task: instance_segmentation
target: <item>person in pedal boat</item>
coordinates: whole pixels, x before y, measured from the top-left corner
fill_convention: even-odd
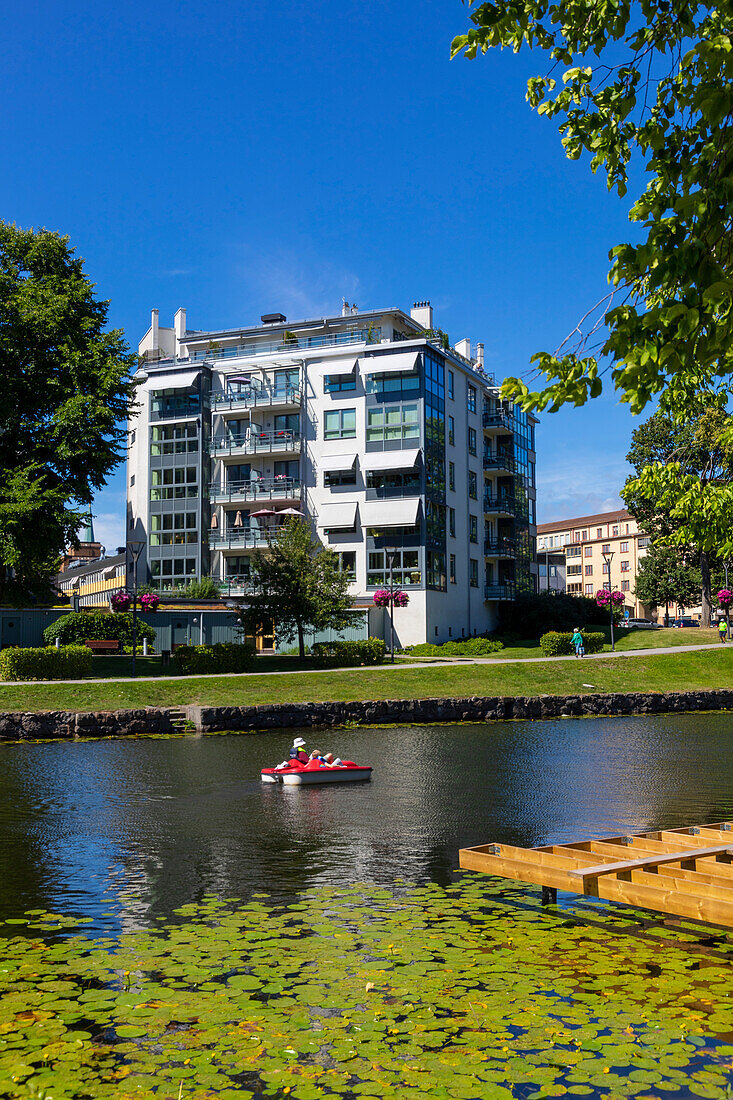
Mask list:
[[[293,761],[304,764],[308,763],[309,759],[309,755],[305,750],[305,740],[301,737],[296,737],[291,748],[289,755],[291,761]]]

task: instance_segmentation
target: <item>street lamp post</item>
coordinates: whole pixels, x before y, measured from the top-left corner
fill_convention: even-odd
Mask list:
[[[391,661],[393,664],[395,659],[394,632],[394,611],[393,600],[394,596],[393,575],[393,568],[394,556],[396,552],[394,549],[384,549],[387,556],[389,571],[389,608],[390,630],[390,647]]]
[[[612,652],[615,652],[614,626],[613,615],[612,585],[611,582],[611,561],[614,555],[612,552],[603,552],[602,555],[607,576],[607,586],[609,601],[610,629],[611,644]]]
[[[132,608],[132,677],[136,677],[136,657],[137,635],[137,564],[145,544],[145,540],[131,540],[127,542],[127,547],[132,557],[133,579]]]

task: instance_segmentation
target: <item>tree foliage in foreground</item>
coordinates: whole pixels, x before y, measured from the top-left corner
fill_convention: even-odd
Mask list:
[[[0,378],[3,399],[0,408],[0,603],[46,598],[61,548],[73,542],[85,509],[121,458],[126,410],[135,389],[128,376],[134,361],[119,331],[103,332],[109,307],[94,297],[94,289],[67,239],[47,230],[25,231],[0,221]]]
[[[601,393],[603,362],[621,399],[637,414],[655,399],[664,415],[682,419],[709,406],[711,393],[725,401],[730,394],[733,354],[733,2],[714,5],[681,0],[619,4],[612,0],[502,0],[473,7],[471,30],[455,39],[452,52],[471,58],[494,47],[531,48],[546,55],[548,71],[529,80],[527,98],[532,108],[556,121],[569,159],[589,154],[591,170],[605,172],[608,188],[626,194],[631,160],[645,172],[646,187],[632,202],[630,213],[636,243],[621,243],[610,252],[609,293],[557,350],[537,353],[532,359],[548,384],[532,392],[524,380],[508,379],[503,392],[529,410],[556,410],[568,403],[580,405]],[[731,515],[733,495],[730,486],[709,482],[700,503],[705,525],[720,530]],[[674,499],[679,470],[657,467],[639,474],[649,493]],[[681,483],[681,509],[687,509],[692,483]],[[726,533],[727,552],[733,552],[733,537]]]
[[[240,622],[248,635],[256,635],[262,630],[263,624],[272,623],[277,641],[287,643],[297,636],[300,656],[305,656],[305,635],[308,630],[343,629],[349,624],[352,601],[348,593],[350,577],[340,569],[337,555],[313,539],[309,525],[299,518],[291,518],[280,530],[267,550],[256,552],[253,558],[253,591],[246,604],[238,608]]]
[[[652,545],[646,555],[640,561],[636,578],[635,595],[646,607],[665,608],[665,625],[668,625],[670,604],[686,607],[696,604],[700,600],[701,588],[701,571],[679,548]]]

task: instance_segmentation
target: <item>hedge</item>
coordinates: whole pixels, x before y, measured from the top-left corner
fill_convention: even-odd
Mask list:
[[[564,633],[552,631],[544,634],[540,639],[540,647],[546,656],[572,655],[575,651],[572,641],[572,633]],[[592,653],[601,652],[605,641],[605,634],[598,632],[587,632],[581,631],[584,642],[585,653]]]
[[[504,649],[504,645],[500,640],[481,637],[473,637],[465,640],[449,641],[440,645],[429,643],[422,643],[407,647],[405,652],[418,656],[486,656]]]
[[[7,681],[80,679],[90,674],[92,666],[93,654],[87,647],[70,645],[57,648],[53,646],[41,648],[31,648],[9,647],[0,651],[0,679]]]
[[[255,665],[255,647],[250,644],[226,643],[198,646],[178,646],[174,655],[178,671],[182,674],[194,674],[238,672],[249,672]]]
[[[549,631],[563,632],[571,629],[578,623],[589,625],[604,625],[608,620],[608,610],[597,606],[595,599],[581,596],[576,596],[551,590],[538,593],[518,593],[514,601],[499,602],[497,632],[503,636],[510,635],[520,639],[536,638]]]
[[[314,643],[312,647],[312,653],[317,665],[321,667],[335,667],[383,664],[386,652],[386,646],[383,640],[375,638],[370,638],[365,640],[321,642]]]
[[[118,639],[123,645],[132,646],[132,612],[116,613],[98,611],[82,612],[67,613],[44,629],[43,636],[47,644],[53,645],[58,637],[62,645],[77,644],[82,646],[86,640],[99,640]],[[145,637],[151,647],[156,637],[155,629],[137,615],[137,639],[139,645]]]

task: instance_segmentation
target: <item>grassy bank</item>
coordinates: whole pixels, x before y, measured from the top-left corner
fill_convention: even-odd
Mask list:
[[[155,682],[9,685],[0,686],[0,711],[67,710],[109,710],[140,706],[223,705],[248,705],[278,702],[389,699],[413,699],[439,696],[564,694],[615,691],[661,691],[733,688],[733,646],[675,654],[661,654],[580,661],[541,661],[511,665],[429,665],[417,668],[331,670],[306,674],[294,673],[276,677],[256,675],[216,678],[172,678]]]

